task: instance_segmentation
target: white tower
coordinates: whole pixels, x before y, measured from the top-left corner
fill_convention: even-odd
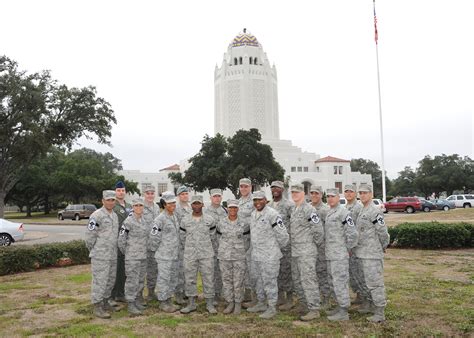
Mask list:
[[[215,134],[219,133],[227,137],[233,136],[237,130],[255,128],[259,130],[264,140],[279,140],[279,121],[277,87],[277,75],[275,66],[270,66],[268,59],[256,37],[247,32],[245,28],[243,32],[236,36],[230,44],[225,54],[220,69],[216,64],[215,73]]]

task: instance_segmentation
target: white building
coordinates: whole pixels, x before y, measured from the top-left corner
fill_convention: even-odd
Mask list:
[[[244,29],[242,33],[236,36],[229,45],[227,51],[224,55],[221,67],[216,66],[214,73],[214,95],[215,103],[214,122],[215,134],[219,133],[227,137],[233,136],[237,130],[244,129],[257,128],[262,136],[262,142],[271,146],[276,160],[285,170],[285,176],[290,176],[290,185],[296,183],[303,183],[307,194],[311,184],[321,185],[323,189],[338,188],[341,193],[345,184],[351,184],[372,183],[371,175],[351,171],[350,161],[329,156],[321,158],[319,154],[303,151],[289,140],[279,140],[278,84],[275,64],[271,66],[267,56],[258,40]],[[138,182],[140,188],[151,183],[157,188],[158,195],[163,192],[175,188],[168,178],[168,172],[186,171],[190,164],[184,159],[177,165],[162,169],[157,173],[142,173],[137,170],[125,170],[121,172],[128,180]],[[224,199],[234,197],[230,191],[225,191]],[[264,187],[267,197],[271,198],[270,187]],[[203,198],[209,199],[207,192]]]

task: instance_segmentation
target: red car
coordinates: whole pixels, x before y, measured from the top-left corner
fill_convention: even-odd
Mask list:
[[[405,211],[408,213],[413,213],[421,209],[421,203],[419,199],[414,197],[397,197],[385,203],[385,207],[387,211],[400,211],[404,212]]]

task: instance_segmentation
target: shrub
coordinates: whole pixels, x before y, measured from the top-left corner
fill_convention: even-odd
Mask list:
[[[90,263],[89,252],[85,245],[85,242],[81,240],[59,243],[40,244],[31,246],[13,246],[0,248],[0,275],[3,275],[27,271],[32,271],[35,269],[62,265],[65,258],[72,265]]]
[[[433,222],[429,223],[404,223],[388,229],[391,237],[390,243],[394,246],[427,249],[473,247],[474,224],[464,223],[444,223]]]

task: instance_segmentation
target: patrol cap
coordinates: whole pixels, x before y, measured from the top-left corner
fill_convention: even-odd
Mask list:
[[[183,185],[183,186],[178,187],[177,191],[177,195],[179,195],[184,192],[189,192],[189,189],[187,187]]]
[[[265,199],[266,197],[264,192],[262,191],[257,191],[252,194],[252,198],[253,200],[258,199]]]
[[[239,201],[234,199],[229,199],[227,202],[227,207],[239,207]]]
[[[191,204],[195,203],[199,203],[203,204],[203,196],[201,195],[193,195],[191,198]]]
[[[118,188],[125,188],[125,185],[123,181],[117,181],[115,185],[116,190]]]
[[[363,184],[360,184],[358,191],[361,192],[372,192],[373,190],[372,191],[372,186],[366,183],[361,183]]]
[[[152,185],[147,185],[144,190],[144,192],[155,192],[155,187]]]
[[[239,185],[251,185],[251,180],[247,178],[241,178],[239,182]]]
[[[356,185],[352,184],[346,184],[344,187],[344,192],[349,191],[351,191],[356,192],[357,190]]]
[[[219,195],[222,196],[222,190],[218,188],[214,188],[216,189],[211,189],[210,191],[210,195],[213,196]]]
[[[144,205],[144,200],[142,198],[138,197],[139,198],[134,198],[132,201],[132,206],[139,205]]]
[[[322,192],[322,187],[318,185],[311,185],[310,190],[310,192],[317,192],[321,194]]]
[[[335,196],[339,194],[339,190],[334,188],[330,189],[327,189],[326,192],[327,196]]]
[[[296,184],[292,185],[290,190],[292,191],[290,192],[304,192],[304,186],[301,184]]]
[[[176,196],[174,194],[170,193],[166,194],[163,194],[162,198],[164,202],[168,204],[169,203],[175,203],[176,201]]]
[[[113,199],[115,200],[116,198],[115,191],[113,190],[104,190],[102,193],[103,198],[104,200]]]
[[[281,181],[273,181],[271,184],[271,188],[276,187],[283,189],[284,189],[284,183]]]

